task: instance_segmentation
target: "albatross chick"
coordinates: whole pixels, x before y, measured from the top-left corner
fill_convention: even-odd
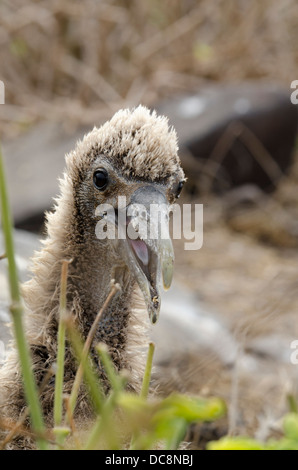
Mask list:
[[[171,282],[173,267],[173,249],[169,238],[158,236],[145,239],[140,232],[140,221],[146,229],[150,224],[150,203],[164,208],[158,223],[153,221],[155,227],[166,226],[168,206],[179,196],[184,180],[184,175],[177,152],[177,139],[175,131],[169,127],[167,119],[140,106],[132,110],[121,110],[100,128],[95,128],[78,143],[74,151],[66,155],[66,170],[60,182],[61,192],[51,213],[47,214],[47,234],[40,252],[35,254],[32,267],[33,277],[23,287],[26,316],[26,332],[33,360],[36,382],[40,385],[50,367],[55,363],[57,355],[57,335],[59,316],[60,277],[62,260],[70,260],[67,299],[67,307],[82,337],[86,338],[96,316],[108,296],[113,278],[121,286],[121,292],[113,298],[100,320],[91,348],[91,354],[98,342],[106,343],[115,368],[119,371],[126,369],[129,373],[128,389],[137,392],[140,388],[144,367],[144,355],[148,342],[146,334],[149,324],[157,321],[160,308],[161,282],[167,289]],[[0,371],[0,407],[2,416],[17,421],[26,406],[17,351],[13,348]],[[42,391],[41,400],[47,423],[51,425],[53,418],[54,377]],[[66,346],[64,392],[70,393],[77,369],[70,346]],[[91,406],[82,387],[75,413],[78,419],[92,415]],[[115,237],[100,237],[101,224],[106,224],[109,230],[115,229]],[[99,376],[106,391],[110,388],[105,374],[97,360]],[[140,205],[145,209],[141,214],[138,210]],[[128,236],[129,229],[135,236]]]

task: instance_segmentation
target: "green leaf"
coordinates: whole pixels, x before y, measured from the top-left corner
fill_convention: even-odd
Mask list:
[[[282,438],[279,440],[269,440],[266,444],[266,450],[298,450],[298,442],[292,439],[286,438]]]
[[[205,399],[199,398],[195,398],[179,394],[173,394],[164,400],[162,407],[169,408],[171,409],[171,413],[178,417],[184,418],[189,423],[199,421],[212,421],[221,417],[226,413],[226,406],[222,399],[216,398]]]
[[[242,437],[225,437],[217,441],[212,441],[207,444],[207,450],[265,450],[264,446],[259,442],[253,439]]]
[[[284,432],[286,436],[287,437],[291,439],[297,440],[297,444],[298,442],[298,414],[294,413],[288,413],[284,418],[283,422],[283,426]]]

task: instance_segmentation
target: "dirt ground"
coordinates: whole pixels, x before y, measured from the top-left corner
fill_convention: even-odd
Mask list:
[[[171,364],[178,374],[172,374],[174,386],[208,395],[216,394],[224,397],[229,407],[228,418],[216,428],[215,433],[227,432],[253,435],[263,439],[273,434],[279,434],[282,415],[288,410],[291,399],[297,400],[298,382],[298,366],[292,362],[295,347],[290,344],[298,338],[297,310],[298,306],[298,263],[297,240],[291,224],[295,222],[297,202],[292,191],[296,186],[295,165],[275,193],[261,197],[249,207],[235,206],[234,201],[231,209],[229,196],[220,199],[213,196],[206,197],[195,201],[204,204],[204,240],[202,248],[197,251],[184,251],[183,246],[184,241],[175,241],[176,263],[175,275],[177,280],[196,293],[198,300],[203,302],[215,312],[227,327],[238,347],[237,360],[232,364],[224,364],[220,343],[204,351],[182,364]]]

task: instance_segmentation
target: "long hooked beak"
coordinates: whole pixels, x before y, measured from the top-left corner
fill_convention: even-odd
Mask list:
[[[122,227],[126,235],[123,240],[119,241],[123,243],[123,253],[127,266],[134,274],[144,297],[151,322],[156,323],[159,315],[161,302],[161,296],[160,292],[162,283],[165,290],[170,288],[173,276],[174,254],[172,243],[169,234],[169,205],[164,194],[157,189],[152,185],[148,185],[137,189],[131,198],[131,202],[126,208],[126,222],[121,224],[121,211],[118,212],[118,227]]]

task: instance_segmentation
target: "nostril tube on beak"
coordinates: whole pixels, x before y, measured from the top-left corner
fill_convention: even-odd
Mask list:
[[[173,276],[174,255],[172,243],[169,234],[169,222],[168,211],[169,205],[165,195],[154,185],[146,185],[137,189],[131,198],[130,204],[126,208],[126,224],[125,228],[127,237],[126,242],[128,264],[135,273],[136,279],[145,299],[150,319],[152,323],[156,323],[159,315],[161,301],[160,296],[161,287],[163,286],[165,290],[169,290]],[[134,262],[130,261],[133,257]]]

